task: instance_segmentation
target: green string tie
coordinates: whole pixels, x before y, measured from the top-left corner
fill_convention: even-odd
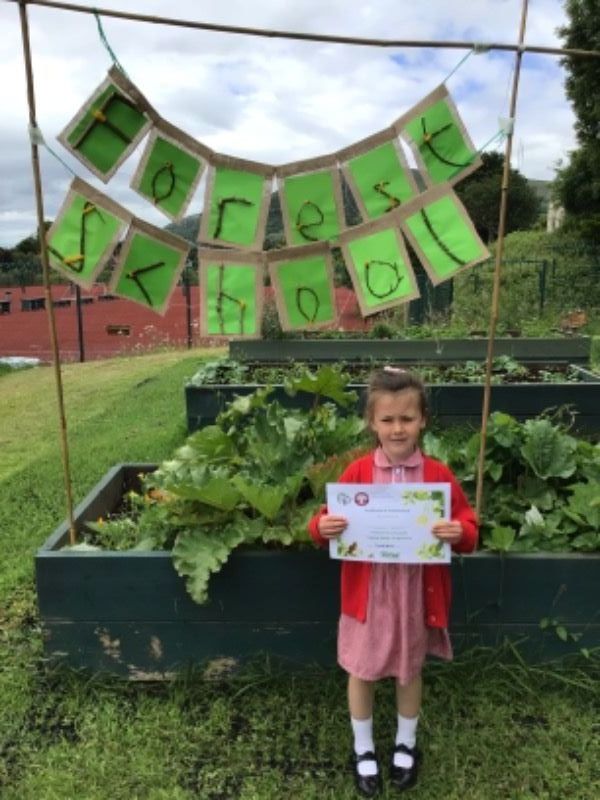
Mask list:
[[[129,77],[123,67],[118,60],[117,57],[108,41],[107,37],[103,28],[99,12],[95,9],[93,9],[94,16],[95,16],[100,39],[110,56],[115,66],[127,77]]]

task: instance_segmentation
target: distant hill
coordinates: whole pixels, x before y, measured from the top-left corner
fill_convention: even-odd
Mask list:
[[[166,230],[189,241],[197,241],[201,216],[200,214],[193,214],[185,217],[178,222],[170,223],[165,226]]]

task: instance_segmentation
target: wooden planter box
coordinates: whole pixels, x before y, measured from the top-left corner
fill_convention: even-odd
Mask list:
[[[487,339],[404,340],[346,339],[292,340],[240,340],[229,342],[229,357],[238,361],[277,362],[287,361],[330,362],[368,360],[391,360],[395,363],[426,363],[449,364],[469,360],[484,361],[487,354]],[[591,345],[591,337],[573,337],[571,338],[539,339],[501,338],[495,340],[494,355],[508,355],[523,363],[538,364],[589,364]]]
[[[175,573],[169,552],[78,552],[59,549],[68,542],[68,526],[63,522],[36,554],[36,580],[46,659],[51,663],[111,672],[133,679],[163,678],[192,663],[203,663],[214,669],[230,666],[264,651],[298,664],[319,663],[329,666],[335,662],[336,623],[339,611],[339,566],[318,549],[294,550],[241,549],[235,552],[220,573],[211,578],[208,604],[199,606],[188,597],[182,579]],[[499,556],[488,552],[453,559],[454,600],[450,632],[457,652],[475,644],[497,645],[506,639],[523,640],[519,649],[533,661],[600,645],[600,615],[598,597],[599,555],[544,554]],[[153,470],[153,465],[131,464],[113,467],[74,511],[77,527],[116,508],[124,492],[136,485],[138,473]],[[554,630],[540,630],[540,620],[545,617],[558,618],[570,633],[582,635],[578,642],[560,640]]]
[[[503,411],[522,421],[537,416],[546,409],[570,405],[576,413],[574,429],[585,434],[600,431],[600,379],[587,371],[580,383],[532,383],[493,385],[491,392],[491,411]],[[429,386],[430,407],[432,418],[442,425],[480,424],[483,398],[483,384],[434,384]],[[238,384],[197,386],[189,384],[185,388],[185,399],[188,431],[192,432],[205,425],[213,423],[216,417],[235,396],[249,394],[260,388],[258,384]],[[288,396],[281,385],[276,385],[272,397],[288,408],[309,408],[314,401],[314,396],[300,393],[293,397]],[[358,414],[363,410],[365,384],[352,384],[347,387],[359,393]]]

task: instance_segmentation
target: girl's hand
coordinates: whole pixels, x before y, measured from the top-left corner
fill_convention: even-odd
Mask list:
[[[457,543],[462,539],[463,532],[461,523],[455,520],[450,521],[446,520],[438,520],[432,527],[432,533],[439,539],[452,545]]]
[[[346,517],[335,515],[325,514],[319,518],[318,528],[320,535],[326,539],[331,539],[339,536],[347,526],[348,523]]]

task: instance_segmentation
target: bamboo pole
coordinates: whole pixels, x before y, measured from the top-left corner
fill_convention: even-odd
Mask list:
[[[469,42],[465,41],[401,40],[367,38],[245,27],[201,22],[153,15],[139,14],[89,6],[85,6],[51,0],[27,0],[28,4],[41,6],[57,10],[71,11],[79,13],[92,14],[126,20],[216,32],[268,38],[277,38],[301,41],[320,42],[384,48],[426,48],[463,49],[470,50],[480,45],[487,49],[517,52],[527,52],[550,55],[600,58],[600,51],[555,48],[543,46],[505,43]],[[23,0],[3,0],[7,2],[19,3]]]
[[[69,528],[69,539],[71,544],[75,544],[76,534],[73,516],[73,507],[66,422],[58,343],[50,283],[50,270],[45,235],[44,212],[41,174],[39,161],[38,146],[32,138],[31,143],[31,155],[38,225],[38,234],[42,266],[45,298],[53,359],[60,427],[60,438]],[[27,13],[27,0],[19,0],[19,7],[26,76],[30,131],[37,130],[34,84]]]
[[[492,295],[483,396],[480,449],[478,461],[476,491],[476,512],[480,517],[482,509],[483,481],[488,417],[490,409],[492,363],[494,351],[494,342],[498,318],[500,282],[508,202],[508,194],[513,136],[512,124],[514,126],[522,58],[524,50],[521,46],[516,52],[514,73],[510,100],[509,117],[511,124],[506,140],[503,175],[501,189],[501,198]],[[519,33],[519,44],[522,45],[525,33],[528,9],[528,0],[523,0]]]

